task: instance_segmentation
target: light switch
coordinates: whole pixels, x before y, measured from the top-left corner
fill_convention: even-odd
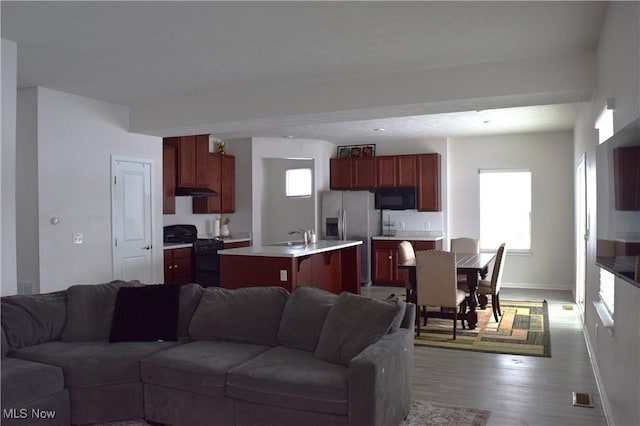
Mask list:
[[[280,281],[285,282],[287,281],[287,270],[280,270]]]
[[[73,245],[79,245],[83,244],[83,233],[74,233],[73,236]]]

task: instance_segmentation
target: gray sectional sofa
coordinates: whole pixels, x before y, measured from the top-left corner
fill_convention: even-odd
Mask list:
[[[396,300],[378,300],[343,292],[340,296],[309,287],[299,287],[290,293],[279,287],[259,287],[234,290],[201,287],[194,284],[179,287],[175,295],[175,310],[156,301],[144,308],[147,299],[130,299],[134,317],[127,317],[123,293],[141,295],[140,290],[166,286],[144,286],[137,282],[115,281],[109,284],[72,286],[66,291],[39,295],[2,297],[2,424],[81,425],[128,419],[141,419],[169,425],[397,425],[409,414],[415,306]],[[147,333],[131,337],[130,329],[116,337],[116,322],[158,329],[168,326],[171,338],[156,339]]]

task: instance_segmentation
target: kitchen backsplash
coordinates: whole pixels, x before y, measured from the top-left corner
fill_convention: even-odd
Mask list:
[[[392,229],[394,229],[398,232],[425,231],[432,231],[443,232],[443,212],[419,212],[415,210],[407,210],[397,211],[385,210],[383,213],[383,222],[391,221],[396,223]]]

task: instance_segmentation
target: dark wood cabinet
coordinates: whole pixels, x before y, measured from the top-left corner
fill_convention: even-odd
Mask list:
[[[164,138],[162,143],[169,145],[173,145],[176,150],[176,185],[179,187],[197,187],[196,178],[196,136],[194,135],[187,136]]]
[[[412,187],[417,187],[417,164],[415,155],[400,155],[396,156],[384,156],[376,157],[377,165],[377,188],[383,188]]]
[[[432,154],[421,154],[417,156],[418,198],[418,211],[441,211],[440,170],[441,172],[440,158],[440,154],[434,153]]]
[[[164,250],[164,282],[167,284],[187,284],[193,281],[192,274],[192,248],[178,248],[176,249],[168,249]]]
[[[376,186],[376,157],[360,157],[362,158],[339,159],[330,159],[330,188],[334,190],[373,190]]]
[[[340,251],[330,251],[307,256],[297,257],[296,286],[303,285],[315,287],[337,294],[341,292],[341,255]]]
[[[250,241],[242,241],[238,242],[224,242],[224,249],[228,249],[244,247],[248,247],[252,244],[251,243]]]
[[[176,176],[176,148],[172,145],[164,144],[163,147],[163,214],[175,214],[175,198]]]
[[[398,261],[399,257],[398,244],[403,240],[372,240],[372,280],[374,285],[404,286],[404,280],[403,275],[398,267]],[[415,251],[437,249],[442,249],[442,240],[409,240]]]
[[[208,173],[209,184],[208,188],[218,192],[218,196],[212,197],[194,197],[192,203],[193,213],[233,213],[235,210],[235,156],[224,154],[213,154],[207,152],[205,157]]]
[[[615,206],[615,210],[626,211],[635,211],[640,210],[640,146],[629,146],[627,147],[620,147],[613,150],[614,170]]]

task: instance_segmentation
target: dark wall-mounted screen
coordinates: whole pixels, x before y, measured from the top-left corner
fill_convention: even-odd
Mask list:
[[[639,287],[640,287],[640,119],[637,119],[602,144],[598,146],[596,164],[597,188],[597,239],[596,264]]]

